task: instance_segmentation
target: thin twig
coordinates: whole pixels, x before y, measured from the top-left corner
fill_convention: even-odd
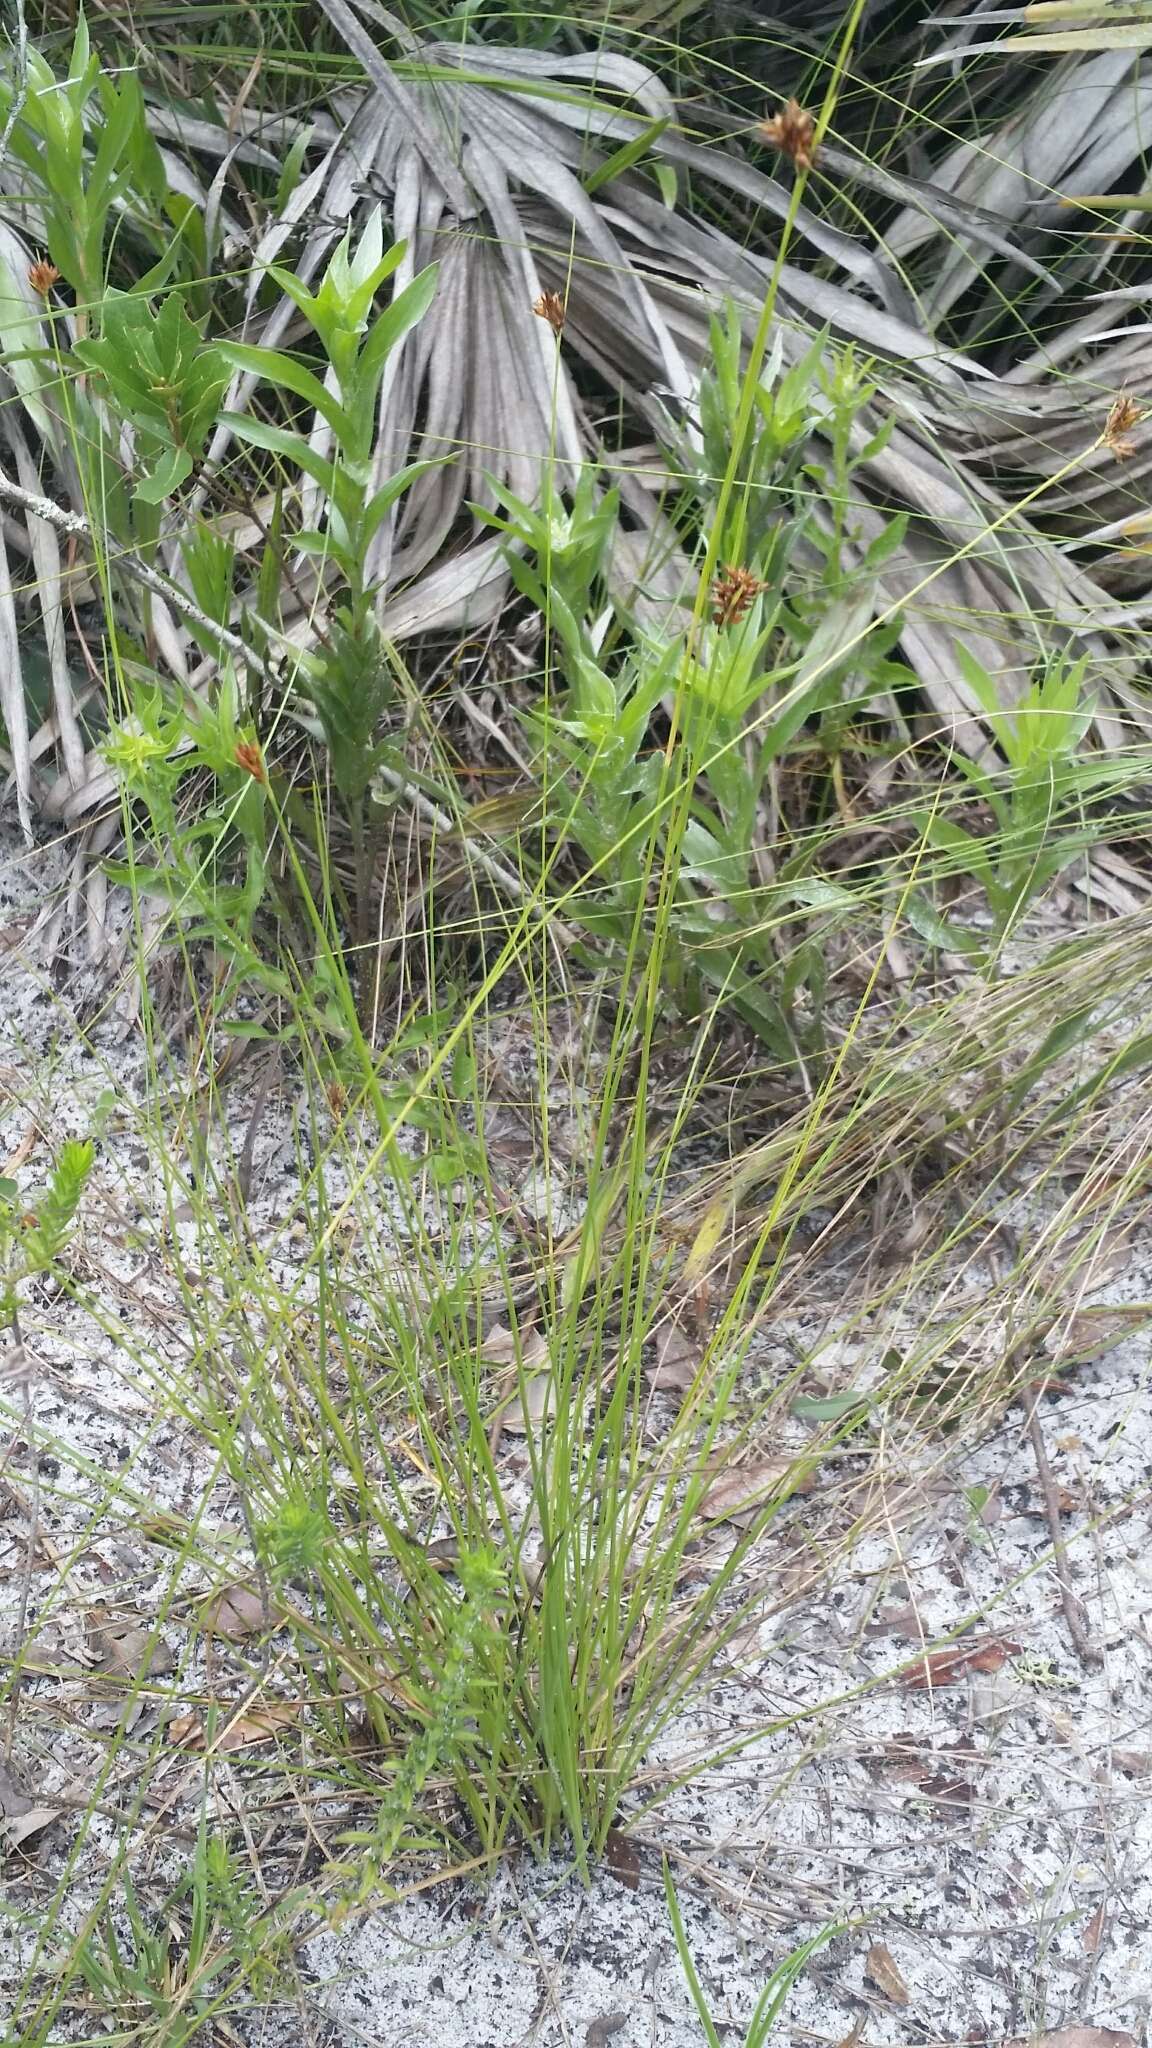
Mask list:
[[[174,583],[127,550],[121,550],[116,558],[118,565],[134,580],[210,633],[227,649],[248,664],[262,669],[262,662],[243,640],[205,612]],[[89,521],[81,514],[65,510],[52,500],[26,490],[0,470],[0,497],[70,536],[92,538],[93,530]]]
[[[1071,1585],[1057,1489],[1049,1462],[1039,1417],[1039,1406],[1043,1390],[1038,1390],[1028,1412],[1028,1432],[1036,1463],[1053,1550],[1063,1612],[1074,1647],[1081,1662],[1087,1665],[1100,1664],[1103,1654],[1089,1639],[1080,1603]]]

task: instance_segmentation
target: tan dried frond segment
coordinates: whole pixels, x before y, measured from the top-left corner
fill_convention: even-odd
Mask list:
[[[794,99],[790,99],[777,114],[761,123],[759,131],[764,140],[791,160],[800,172],[811,169],[815,154],[816,118]]]
[[[755,599],[767,588],[767,584],[744,567],[726,565],[721,568],[712,585],[713,623],[722,629],[737,624],[745,617]]]
[[[1113,402],[1108,415],[1102,437],[1103,443],[1118,461],[1128,460],[1136,451],[1136,442],[1131,438],[1132,430],[1145,418],[1145,409],[1127,393],[1121,393]]]
[[[545,290],[534,302],[532,310],[536,316],[547,321],[557,338],[562,334],[565,322],[566,304],[560,294],[552,290]]]
[[[46,297],[53,287],[60,280],[60,271],[48,258],[38,258],[30,264],[27,274],[29,285],[38,295]]]

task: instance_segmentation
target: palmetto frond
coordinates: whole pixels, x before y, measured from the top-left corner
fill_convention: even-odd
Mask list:
[[[377,8],[363,10],[399,52],[389,61],[346,0],[323,3],[366,75],[362,89],[340,89],[309,129],[300,177],[277,217],[247,241],[251,275],[243,339],[270,347],[295,338],[295,307],[268,299],[268,263],[279,260],[314,281],[341,235],[381,202],[406,250],[397,288],[434,260],[440,283],[430,311],[391,362],[381,397],[374,467],[380,483],[414,456],[435,459],[380,529],[370,566],[390,638],[477,627],[498,614],[507,586],[499,544],[472,517],[502,490],[531,499],[547,473],[563,488],[589,460],[620,469],[638,427],[662,435],[667,394],[689,403],[708,358],[710,316],[734,301],[751,336],[773,275],[777,283],[775,342],[794,361],[822,330],[869,358],[877,394],[860,445],[887,419],[895,428],[858,470],[860,547],[896,509],[911,514],[907,539],[875,576],[875,610],[904,609],[903,648],[943,726],[974,752],[989,739],[954,656],[958,638],[1011,690],[1037,659],[1037,632],[1092,659],[1102,733],[1116,737],[1115,710],[1144,717],[1126,634],[1146,618],[1149,582],[1128,522],[1145,520],[1142,487],[1152,448],[1138,420],[1123,456],[1104,429],[1117,393],[1130,393],[1138,414],[1152,388],[1139,281],[1117,298],[1082,257],[1069,266],[1052,228],[1068,195],[1104,189],[1135,161],[1152,85],[1140,51],[1061,58],[980,136],[945,147],[916,181],[830,139],[782,256],[780,238],[792,204],[791,172],[765,142],[714,143],[686,131],[668,90],[651,67],[603,48],[583,55],[420,40]],[[107,782],[89,779],[62,659],[52,537],[13,512],[6,540],[40,587],[54,697],[51,715],[31,731],[7,661],[4,712],[19,802],[81,818]],[[216,247],[245,237],[228,189],[247,163],[274,162],[298,132],[291,120],[242,109],[228,129],[151,108],[172,180],[202,209]],[[0,253],[0,338],[9,350],[9,452],[20,477],[68,478],[54,415],[11,346],[14,306],[26,332],[41,314],[21,277],[31,254],[7,227]],[[1050,311],[1043,346],[987,348],[977,312],[959,339],[956,316],[977,290],[1001,298],[1013,278]],[[325,570],[303,562],[283,603],[286,632],[306,645],[326,615]],[[621,536],[616,570],[632,586],[649,557],[634,527],[660,519],[660,493],[631,479],[632,532]],[[212,680],[174,610],[153,613],[162,656],[197,687]],[[692,572],[661,532],[660,602],[685,594]],[[220,426],[187,509],[200,511],[233,443]],[[859,194],[850,234],[829,217],[837,188]],[[180,521],[166,527],[162,563],[180,581]],[[225,404],[234,413],[252,405],[255,379],[238,374]],[[316,486],[301,477],[296,500],[301,525],[316,515]],[[35,757],[56,756],[62,780],[37,788]],[[10,567],[0,633],[15,646]],[[262,535],[259,517],[247,535],[253,576]],[[317,414],[309,438],[323,452],[330,430]],[[861,225],[870,205],[884,218],[874,235]],[[1052,118],[1074,94],[1078,121]]]

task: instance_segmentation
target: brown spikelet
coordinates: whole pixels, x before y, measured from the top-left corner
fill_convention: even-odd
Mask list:
[[[729,565],[721,567],[712,585],[713,622],[717,627],[725,628],[739,623],[746,615],[755,599],[768,585],[745,568]]]
[[[27,273],[28,281],[32,289],[40,296],[47,297],[53,286],[59,281],[60,273],[56,266],[46,258],[38,258],[30,264]]]
[[[1145,417],[1145,410],[1128,393],[1121,393],[1113,402],[1107,418],[1102,437],[1103,444],[1120,461],[1128,460],[1135,452],[1136,445],[1130,433]]]
[[[234,750],[234,760],[242,768],[260,784],[267,786],[267,773],[263,757],[259,746],[252,742],[238,741]]]
[[[777,114],[761,123],[759,131],[763,139],[791,160],[800,172],[812,168],[815,152],[815,118],[794,99],[790,99]]]
[[[532,310],[536,316],[547,321],[557,338],[562,334],[565,322],[566,304],[560,294],[552,290],[545,290],[534,302]]]

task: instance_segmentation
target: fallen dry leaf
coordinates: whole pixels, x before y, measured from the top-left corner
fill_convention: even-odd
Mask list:
[[[0,1823],[0,1831],[5,1847],[12,1851],[19,1848],[28,1840],[42,1832],[60,1817],[62,1809],[48,1806],[30,1807],[25,1814]]]
[[[213,1737],[211,1746],[214,1754],[227,1753],[268,1740],[293,1723],[301,1712],[299,1701],[249,1707],[231,1721],[222,1708],[219,1719],[219,1732]],[[199,1715],[189,1714],[175,1718],[168,1726],[169,1742],[186,1749],[201,1750],[208,1746],[205,1724]]]
[[[507,1367],[497,1391],[498,1404],[491,1423],[489,1439],[491,1452],[495,1455],[504,1432],[520,1436],[534,1435],[543,1423],[552,1417],[555,1406],[554,1380],[550,1371],[539,1369],[549,1364],[550,1354],[546,1340],[538,1329],[532,1328],[515,1333],[505,1324],[497,1323],[481,1345],[481,1357],[485,1363]]]
[[[712,1520],[730,1520],[749,1519],[777,1495],[811,1489],[811,1475],[805,1473],[798,1459],[784,1454],[777,1455],[726,1470],[709,1486],[701,1503],[701,1514]]]
[[[974,1786],[963,1773],[976,1761],[976,1751],[966,1736],[956,1742],[924,1749],[913,1733],[905,1731],[887,1739],[869,1762],[870,1775],[877,1779],[914,1784],[922,1795],[934,1802],[940,1810],[940,1818],[947,1820],[966,1817],[974,1797]]]
[[[259,1632],[265,1624],[265,1609],[263,1599],[253,1589],[237,1583],[227,1586],[204,1602],[199,1611],[200,1627],[204,1632],[221,1636],[231,1641],[240,1641]]]
[[[1105,1907],[1102,1901],[1086,1924],[1081,1938],[1084,1951],[1089,1955],[1095,1955],[1099,1950],[1105,1926]]]
[[[1152,1754],[1133,1750],[1113,1749],[1111,1753],[1111,1760],[1113,1767],[1125,1775],[1138,1778],[1147,1777],[1152,1771]]]
[[[7,1850],[14,1850],[31,1837],[41,1832],[59,1817],[60,1809],[48,1806],[37,1806],[12,1774],[8,1766],[0,1761],[0,1841]]]
[[[7,1820],[21,1817],[32,1809],[33,1801],[18,1783],[7,1765],[0,1761],[0,1818]]]
[[[544,1364],[549,1356],[547,1343],[542,1333],[534,1327],[515,1334],[505,1323],[496,1323],[482,1342],[480,1356],[485,1363],[496,1366],[515,1366],[518,1362],[517,1340],[519,1343],[519,1357],[527,1371]]]
[[[967,1780],[944,1772],[937,1776],[922,1781],[920,1787],[922,1794],[933,1802],[940,1810],[940,1818],[947,1820],[967,1819],[974,1796],[974,1786]]]
[[[605,1839],[605,1860],[609,1869],[621,1884],[631,1891],[638,1891],[642,1869],[640,1851],[635,1841],[619,1828],[611,1827]]]
[[[73,1650],[62,1641],[39,1637],[29,1648],[22,1661],[25,1669],[43,1675],[58,1677],[78,1677],[93,1668],[95,1659],[86,1651]]]
[[[606,2048],[606,2044],[626,2025],[627,2015],[622,2011],[615,2011],[597,2018],[589,2026],[585,2035],[585,2048]]]
[[[164,1641],[156,1636],[152,1628],[138,1615],[115,1616],[104,1602],[98,1602],[87,1612],[86,1627],[88,1644],[97,1660],[97,1668],[106,1675],[130,1678],[167,1675],[175,1669],[175,1660]]]
[[[906,2007],[910,2002],[910,1992],[887,1946],[882,1943],[876,1943],[869,1949],[865,1962],[865,1974],[868,1980],[877,1987],[889,2001],[901,2007]]]
[[[923,1633],[916,1606],[909,1601],[902,1604],[878,1609],[872,1620],[865,1624],[865,1632],[868,1636],[892,1634],[911,1640],[922,1640]]]
[[[927,1655],[904,1668],[899,1675],[908,1689],[933,1689],[957,1683],[967,1675],[975,1673],[989,1675],[998,1672],[1010,1657],[1020,1653],[1020,1644],[1006,1639],[991,1638],[971,1644],[958,1644]]]
[[[926,1773],[925,1763],[916,1736],[910,1731],[902,1731],[887,1739],[869,1761],[870,1774],[875,1778],[885,1778],[899,1782],[922,1783]]]
[[[518,1386],[499,1411],[496,1422],[500,1429],[512,1434],[525,1436],[535,1433],[541,1424],[551,1418],[555,1410],[555,1384],[552,1375],[546,1372],[536,1372],[526,1379],[522,1388]]]
[[[669,1316],[658,1324],[651,1334],[656,1354],[655,1364],[646,1374],[649,1384],[654,1390],[670,1392],[686,1392],[691,1388],[697,1376],[703,1355],[703,1346],[684,1327],[676,1316]]]
[[[25,1164],[35,1148],[39,1133],[38,1127],[33,1123],[28,1128],[16,1147],[0,1165],[0,1177],[9,1177]]]
[[[539,1153],[539,1140],[517,1120],[503,1123],[495,1119],[485,1118],[485,1145],[488,1158],[514,1167],[529,1168],[535,1164]]]

